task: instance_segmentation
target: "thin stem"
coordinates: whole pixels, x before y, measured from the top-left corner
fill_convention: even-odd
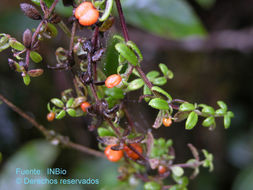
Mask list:
[[[76,31],[77,24],[78,23],[74,22],[72,28],[70,41],[69,48],[70,53],[72,54],[73,49],[72,51],[73,48],[74,40],[74,39]]]
[[[124,15],[122,10],[122,6],[121,5],[120,0],[115,0],[116,2],[117,10],[119,15],[121,27],[122,27],[122,31],[126,42],[129,41],[129,36],[125,20]]]
[[[51,139],[52,137],[52,133],[46,129],[43,125],[39,124],[36,120],[27,114],[22,110],[16,106],[11,102],[5,98],[1,93],[0,95],[0,99],[7,105],[15,112],[28,121],[44,135],[47,139]],[[62,142],[60,141],[64,146],[69,148],[77,150],[84,153],[99,157],[105,157],[103,153],[100,152],[89,148],[79,144],[73,143],[75,142],[67,141],[68,142],[62,141]],[[57,140],[63,139],[65,138],[60,138]],[[63,137],[60,135],[59,135],[59,136]]]
[[[31,46],[32,48],[35,42],[35,40],[40,31],[41,28],[43,24],[49,17],[53,11],[59,0],[54,0],[53,4],[52,5],[47,13],[48,14],[45,14],[43,19],[40,23],[36,29],[36,30],[33,35],[32,38]]]

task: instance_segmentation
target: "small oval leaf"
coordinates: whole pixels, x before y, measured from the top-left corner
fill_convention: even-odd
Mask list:
[[[61,108],[65,107],[64,106],[64,104],[60,99],[56,98],[52,98],[54,99],[51,99],[51,102],[55,105]]]
[[[25,46],[21,43],[16,40],[17,39],[11,38],[9,42],[10,46],[14,49],[15,49],[19,51],[23,51],[25,48]]]
[[[126,44],[122,43],[117,43],[115,46],[116,50],[130,63],[135,66],[138,64],[138,60],[137,57],[132,50],[130,50],[129,46],[128,48]]]
[[[136,90],[140,88],[144,85],[144,81],[141,79],[136,79],[132,81],[131,81],[128,86],[127,89],[127,91],[132,91]]]
[[[75,109],[69,108],[66,110],[68,114],[72,117],[75,117],[76,116],[76,112]]]
[[[186,121],[185,126],[186,129],[189,130],[193,129],[195,125],[196,125],[198,120],[198,117],[197,112],[196,114],[193,110],[189,115]]]
[[[170,79],[172,79],[174,76],[173,72],[171,70],[170,71],[166,65],[161,63],[160,65],[159,63],[159,67],[164,76]]]
[[[186,102],[182,104],[181,104],[179,108],[179,111],[191,111],[195,110],[195,106],[193,104]]]
[[[203,126],[205,127],[209,127],[215,123],[215,121],[214,117],[211,116],[211,117],[206,118],[202,123]]]
[[[164,100],[159,98],[155,98],[153,99],[149,102],[149,104],[150,106],[156,109],[164,110],[168,110],[169,109],[169,105],[168,105],[167,101]]]
[[[182,168],[178,166],[175,166],[171,167],[172,172],[175,176],[180,177],[184,174],[184,172],[183,168]]]
[[[149,72],[148,72],[146,76],[151,82],[161,74],[157,71],[151,71]]]
[[[38,63],[42,61],[42,58],[40,54],[34,51],[31,51],[30,54],[30,58],[36,63]]]
[[[56,119],[63,119],[61,118],[65,117],[66,113],[66,111],[64,110],[62,110],[57,114]]]
[[[167,83],[167,79],[164,77],[160,77],[153,80],[155,81],[151,82],[155,85],[160,85],[161,86]]]
[[[171,102],[172,98],[170,95],[171,94],[169,94],[164,90],[161,88],[157,86],[153,86],[152,89],[152,91],[156,91],[162,94],[167,97]]]
[[[139,61],[140,63],[143,59],[142,53],[141,52],[137,45],[132,41],[128,41],[127,43],[127,47],[128,46],[135,52],[139,59]]]
[[[224,117],[224,125],[225,129],[228,129],[231,123],[231,119],[229,115],[226,114]]]

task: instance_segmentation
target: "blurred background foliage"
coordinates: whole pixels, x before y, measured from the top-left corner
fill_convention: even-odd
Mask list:
[[[253,184],[253,122],[252,118],[253,84],[252,70],[253,54],[252,32],[253,18],[252,8],[253,4],[252,0],[144,0],[123,0],[123,6],[129,27],[130,38],[138,44],[144,56],[142,66],[145,72],[153,69],[157,69],[160,62],[164,63],[174,72],[175,76],[164,88],[175,98],[180,98],[193,102],[204,103],[215,106],[217,100],[225,100],[235,114],[231,128],[225,131],[220,120],[215,131],[211,132],[204,128],[196,128],[192,131],[185,131],[183,123],[175,124],[170,128],[162,128],[153,131],[156,137],[173,138],[178,162],[184,161],[190,156],[190,152],[187,148],[187,143],[192,143],[199,149],[205,148],[215,155],[214,161],[215,169],[213,174],[202,168],[201,175],[191,182],[189,190],[220,190],[224,189],[239,190],[252,190]],[[85,189],[127,189],[131,188],[117,181],[117,164],[112,164],[105,160],[96,159],[72,150],[59,149],[40,139],[42,135],[27,122],[9,109],[6,105],[2,104],[0,108],[0,150],[2,157],[0,180],[0,189],[30,190],[35,188],[28,186],[16,186],[15,179],[15,167],[35,168],[58,167],[68,169],[67,177],[76,178],[83,176],[96,178],[100,179],[100,185],[86,186]],[[24,86],[20,76],[9,69],[6,58],[11,54],[8,50],[0,53],[0,91],[17,105],[32,115],[41,123],[47,127],[68,136],[75,142],[97,149],[96,135],[88,131],[87,126],[90,118],[67,118],[49,124],[46,120],[47,109],[46,104],[53,97],[59,97],[62,90],[72,87],[70,73],[66,72],[47,70],[46,65],[52,65],[56,63],[54,55],[55,49],[60,46],[67,47],[68,40],[61,31],[54,40],[43,42],[40,51],[44,58],[44,62],[35,66],[46,69],[45,75],[38,78],[33,79],[29,87]],[[19,8],[20,1],[1,0],[0,13],[0,32],[10,34],[20,40],[25,29],[35,27],[39,23],[25,17]],[[136,104],[136,98],[140,93],[134,92],[129,95],[128,107],[137,127],[144,131],[150,128],[156,115],[156,110],[153,110],[145,104]],[[44,185],[35,187],[40,190],[57,189],[68,189],[79,190],[85,187],[76,185],[68,186],[52,186]],[[61,5],[57,7],[58,14],[69,16],[72,10]],[[119,23],[116,21],[116,26],[106,35],[108,38],[119,30]],[[112,47],[104,61],[115,60]],[[133,188],[141,189],[141,184],[134,184]],[[87,35],[85,31],[79,35]],[[232,40],[236,45],[231,46]],[[223,31],[230,31],[224,35]],[[102,62],[101,67],[107,65]]]

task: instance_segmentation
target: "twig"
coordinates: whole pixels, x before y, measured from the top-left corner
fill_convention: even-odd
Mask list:
[[[16,106],[11,102],[5,98],[1,93],[0,95],[0,99],[6,104],[15,112],[28,121],[44,135],[47,139],[51,139],[53,134],[42,125],[38,123],[35,119],[28,115],[22,110]],[[92,149],[76,143],[69,141],[65,142],[65,140],[62,144],[66,147],[77,150],[84,153],[92,155],[98,157],[105,157],[103,153]],[[58,135],[62,137],[62,136],[58,134]],[[61,138],[57,139],[60,140],[60,139]]]

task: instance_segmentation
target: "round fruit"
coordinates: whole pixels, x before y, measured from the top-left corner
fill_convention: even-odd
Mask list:
[[[128,156],[129,157],[135,160],[139,158],[139,155],[132,150],[126,145],[124,146],[124,150]],[[142,153],[142,147],[137,143],[133,143],[135,144],[130,144],[132,147],[136,149],[136,151],[138,151],[141,155]]]
[[[167,170],[167,168],[165,166],[161,165],[159,165],[158,170],[159,175],[160,174],[164,174]]]
[[[88,26],[92,25],[96,23],[99,17],[99,13],[97,9],[95,8],[91,2],[83,2],[76,8],[75,12],[75,16],[78,20],[79,18],[79,23],[84,26]]]
[[[170,118],[163,118],[163,122],[162,120],[164,126],[167,127],[171,126],[172,122],[172,119]]]
[[[47,114],[47,119],[50,123],[51,122],[55,119],[55,113],[53,112],[51,112]]]
[[[116,86],[120,83],[122,79],[120,75],[116,74],[112,74],[114,75],[111,75],[107,78],[105,82],[105,86],[108,88],[112,88]]]
[[[81,105],[81,110],[82,108],[83,112],[86,112],[88,107],[92,106],[89,104],[91,103],[85,102],[84,101]]]
[[[104,152],[108,160],[112,162],[116,162],[120,160],[123,156],[123,151],[121,150],[112,150],[111,147],[116,145],[109,145],[106,147]]]

